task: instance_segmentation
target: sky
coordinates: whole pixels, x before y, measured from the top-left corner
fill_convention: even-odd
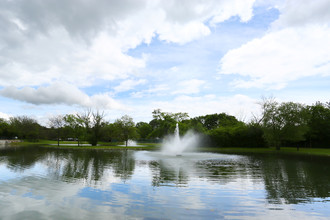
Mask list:
[[[248,121],[254,116],[258,116],[260,109],[259,103],[263,97],[274,97],[280,102],[292,101],[310,105],[317,101],[330,102],[330,0],[132,0],[0,0],[0,117],[5,118],[25,115],[36,119],[41,123],[46,124],[48,119],[56,115],[83,112],[89,108],[104,112],[108,121],[112,122],[124,115],[129,115],[137,122],[141,121],[150,122],[153,109],[160,109],[165,112],[186,112],[192,117],[222,112],[236,116],[239,120]]]

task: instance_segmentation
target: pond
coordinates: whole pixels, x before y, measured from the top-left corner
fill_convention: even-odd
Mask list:
[[[280,156],[276,155],[232,155],[209,153],[189,153],[178,156],[168,156],[158,152],[123,150],[90,150],[58,149],[38,147],[8,147],[0,149],[0,219],[280,219],[330,219],[330,163],[329,158]]]

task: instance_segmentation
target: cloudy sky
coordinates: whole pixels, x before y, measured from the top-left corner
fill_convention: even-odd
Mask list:
[[[208,114],[224,112],[245,120],[251,117],[251,113],[257,114],[259,108],[256,103],[263,97],[274,96],[280,101],[293,101],[307,104],[330,101],[330,0],[140,0],[1,0],[0,8],[0,117],[27,115],[43,121],[54,115],[78,112],[90,107],[106,111],[107,119],[112,121],[126,114],[132,116],[136,122],[151,120],[151,111],[159,108],[167,112],[186,112],[192,117]]]

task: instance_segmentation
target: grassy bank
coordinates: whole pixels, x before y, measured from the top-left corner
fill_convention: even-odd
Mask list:
[[[204,152],[226,153],[231,154],[284,154],[291,155],[307,155],[326,156],[330,157],[330,149],[318,148],[300,148],[298,152],[296,148],[286,147],[282,147],[279,151],[274,148],[237,148],[233,147],[231,148],[199,148],[199,151]],[[41,140],[37,142],[33,142],[25,141],[17,143],[13,143],[10,145],[19,146],[27,146],[36,145],[44,147],[56,148],[77,149],[122,149],[145,150],[160,150],[160,144],[150,143],[144,143],[137,146],[131,147],[126,147],[121,145],[125,144],[121,142],[99,142],[98,146],[87,146],[83,145],[78,147],[76,141],[60,141],[60,146],[57,146],[57,141],[47,140]],[[79,144],[87,144],[87,142],[83,142]]]
[[[60,146],[56,145],[59,143],[57,141],[49,140],[40,140],[36,142],[26,141],[24,141],[10,144],[16,146],[36,146],[52,148],[71,149],[123,149],[144,150],[155,150],[159,149],[159,144],[149,143],[140,144],[137,146],[127,146],[129,147],[123,146],[125,144],[121,142],[100,142],[99,141],[98,146],[94,146],[86,145],[89,143],[85,142],[80,142],[80,146],[78,146],[78,142],[76,141],[61,141],[59,142]]]
[[[232,147],[234,148],[201,148],[200,151],[207,152],[227,153],[234,154],[248,154],[246,153],[253,154],[284,154],[305,155],[310,155],[325,156],[329,156],[330,158],[330,149],[318,148],[300,148],[298,152],[296,148],[287,147],[283,147],[279,150],[274,149],[276,148],[236,148]]]

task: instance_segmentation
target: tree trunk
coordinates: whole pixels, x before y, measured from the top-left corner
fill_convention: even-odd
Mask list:
[[[58,135],[57,134],[58,138],[57,136],[58,147],[59,146],[59,142],[60,136],[59,128],[57,133]]]

